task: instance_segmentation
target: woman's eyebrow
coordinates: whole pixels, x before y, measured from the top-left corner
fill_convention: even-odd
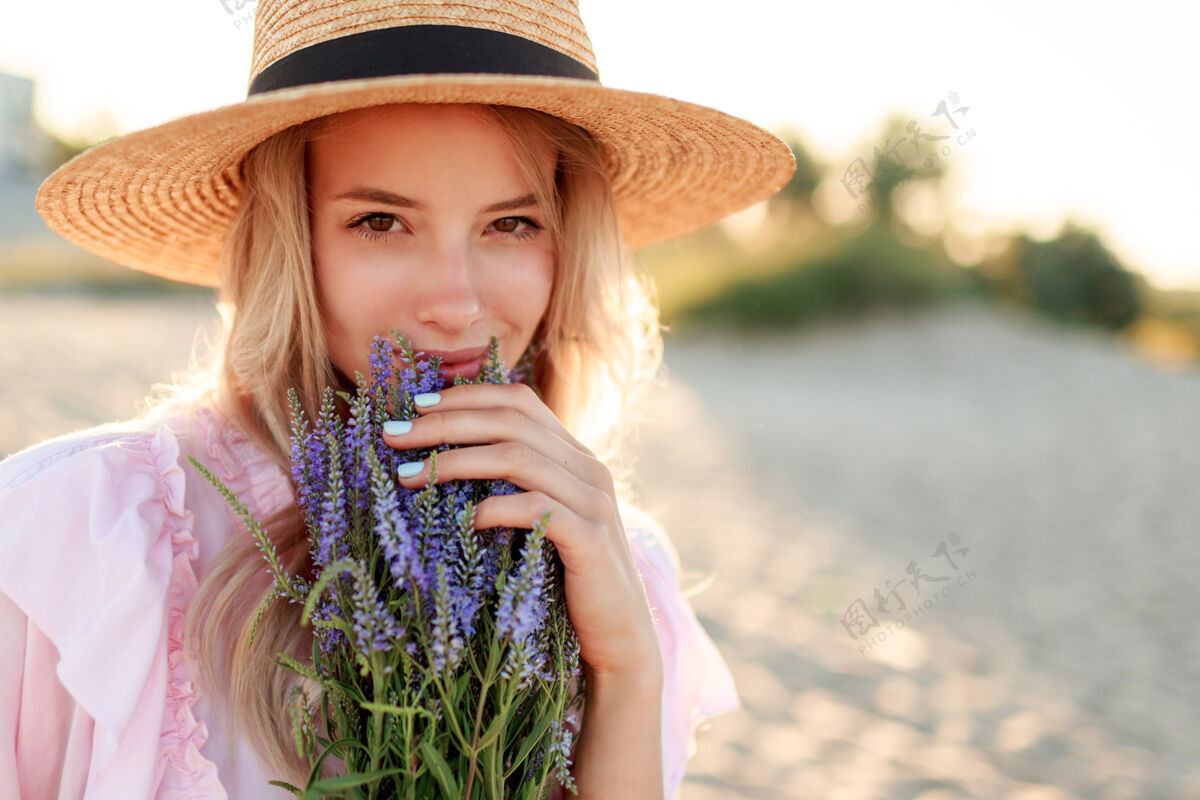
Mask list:
[[[419,202],[387,190],[369,187],[356,187],[346,191],[332,196],[330,200],[360,200],[420,210],[424,208]],[[480,213],[487,213],[519,209],[537,205],[536,196],[532,193],[519,197],[493,204],[481,209]]]
[[[482,209],[480,213],[487,213],[501,211],[520,209],[536,205],[537,201],[535,195],[531,193],[520,197],[494,204]]]
[[[342,200],[359,200],[416,209],[422,208],[421,204],[413,200],[386,190],[360,186],[332,196],[331,200],[335,201]]]

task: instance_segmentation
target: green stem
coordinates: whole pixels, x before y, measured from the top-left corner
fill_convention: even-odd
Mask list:
[[[464,733],[460,728],[458,724],[457,715],[451,712],[456,706],[451,703],[447,691],[438,675],[434,675],[434,684],[442,701],[443,709],[443,718],[449,720],[452,729],[458,740],[460,746],[468,746],[468,742]]]
[[[498,769],[493,769],[493,774],[489,776],[492,782],[491,789],[493,798],[503,797],[503,783],[506,779],[505,766],[503,761],[505,750],[505,736],[506,728],[501,727],[495,746],[497,757],[499,761]],[[502,717],[507,717],[512,703],[514,691],[510,680],[501,690],[501,701],[499,713]]]
[[[416,771],[412,761],[412,733],[416,715],[406,714],[402,722],[403,727],[404,745],[403,751],[404,765],[409,779],[407,783],[407,800],[415,800]],[[400,666],[402,676],[408,676],[408,660],[401,643],[400,651],[402,660]]]
[[[485,682],[481,687],[480,697],[475,718],[473,734],[470,749],[470,764],[464,794],[464,800],[470,800],[477,765],[478,745],[483,714],[488,693],[490,689],[490,682]]]
[[[384,713],[377,706],[386,702],[383,692],[382,682],[383,678],[377,654],[372,653],[373,700],[377,707],[372,711],[373,735],[371,745],[371,760],[370,771],[373,772],[379,769],[380,750],[383,734]],[[376,785],[372,784],[368,792],[368,799],[375,797]]]

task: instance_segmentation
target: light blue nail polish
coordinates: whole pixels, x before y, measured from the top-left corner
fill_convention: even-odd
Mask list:
[[[397,469],[397,473],[400,478],[409,478],[415,476],[424,468],[424,461],[417,462],[410,462],[401,464]]]
[[[394,436],[402,435],[408,433],[412,428],[412,422],[405,420],[390,420],[384,422],[383,427],[385,433]]]
[[[422,393],[414,396],[413,399],[415,404],[420,407],[428,407],[436,405],[440,401],[441,397],[439,393]]]

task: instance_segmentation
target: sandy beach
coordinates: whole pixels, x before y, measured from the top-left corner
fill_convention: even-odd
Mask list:
[[[1200,370],[1163,371],[1104,334],[1062,329],[1018,313],[964,305],[912,316],[894,315],[750,343],[716,335],[668,337],[666,378],[647,400],[635,456],[639,498],[659,517],[678,549],[698,616],[732,667],[744,708],[711,720],[701,732],[682,796],[688,800],[727,798],[1004,798],[1008,800],[1200,798],[1200,649],[1190,611],[1190,581],[1200,570],[1200,495],[1194,488],[1200,469]],[[186,364],[196,329],[214,317],[204,298],[106,299],[0,296],[0,455],[74,428],[130,416],[150,385]]]

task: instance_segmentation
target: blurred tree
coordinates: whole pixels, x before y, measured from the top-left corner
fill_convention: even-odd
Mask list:
[[[813,209],[812,195],[821,179],[821,175],[825,168],[811,153],[802,140],[799,134],[793,131],[786,131],[782,137],[790,148],[796,161],[796,170],[789,182],[776,194],[767,201],[770,214],[795,218],[796,214],[810,215]]]
[[[898,223],[895,213],[894,197],[897,189],[905,182],[914,180],[929,181],[939,187],[946,174],[946,162],[936,154],[937,141],[942,137],[932,131],[924,130],[917,121],[907,114],[893,113],[883,121],[873,143],[871,156],[865,159],[868,174],[865,188],[869,207],[873,213],[873,222],[887,229]]]
[[[1025,233],[1014,235],[1003,253],[980,266],[996,294],[1007,300],[1027,305],[1054,318],[1069,322],[1095,325],[1112,330],[1123,329],[1138,318],[1143,308],[1142,292],[1144,280],[1123,266],[1107,248],[1097,234],[1068,220],[1054,240],[1035,240]]]
[[[59,166],[65,163],[75,156],[93,146],[94,142],[81,143],[77,142],[69,142],[54,134],[47,133],[48,144],[45,162],[39,165],[47,175]]]
[[[795,326],[826,317],[863,315],[882,309],[912,309],[966,296],[975,289],[966,272],[930,250],[905,244],[883,226],[871,226],[816,256],[784,248],[762,256],[783,262],[766,269],[758,265],[743,270],[744,275],[716,292],[678,308],[667,324],[704,326],[713,324],[748,333]]]
[[[51,130],[43,130],[41,135],[46,143],[37,167],[41,169],[43,178],[78,154],[121,134],[121,127],[117,118],[106,108],[101,108],[87,116],[72,137],[65,137]]]

